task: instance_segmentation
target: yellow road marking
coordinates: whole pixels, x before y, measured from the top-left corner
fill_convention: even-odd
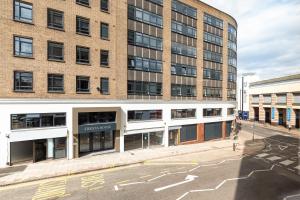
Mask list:
[[[120,184],[125,183],[131,181],[129,180],[125,180],[123,181],[117,182],[117,184]]]
[[[103,184],[105,183],[103,176],[103,174],[95,174],[97,175],[93,175],[82,177],[81,180],[81,187],[84,188],[88,188],[90,189],[92,187],[96,187],[94,186],[98,187]]]
[[[55,181],[46,182],[41,184],[40,184],[38,189],[32,199],[33,200],[43,200],[57,198],[64,197],[70,194],[66,194],[66,187],[67,179],[65,178],[66,179]]]

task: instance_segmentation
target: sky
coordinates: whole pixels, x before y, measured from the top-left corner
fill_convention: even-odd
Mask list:
[[[265,79],[300,73],[300,0],[201,0],[204,2],[230,14],[237,20],[238,24],[238,74],[251,72],[255,72],[259,77],[259,79]]]

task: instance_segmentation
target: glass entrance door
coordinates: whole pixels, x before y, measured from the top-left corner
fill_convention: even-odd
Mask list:
[[[143,148],[145,149],[149,148],[149,133],[143,133]]]

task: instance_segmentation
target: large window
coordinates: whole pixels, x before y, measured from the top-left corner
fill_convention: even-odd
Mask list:
[[[205,79],[218,80],[222,80],[222,71],[220,70],[216,70],[212,69],[204,68],[203,73],[203,78]]]
[[[221,98],[222,96],[222,88],[214,87],[204,87],[203,94],[204,97],[217,98]]]
[[[11,129],[13,130],[18,129],[37,128],[44,127],[48,127],[65,126],[66,124],[66,113],[45,113],[41,114],[12,114],[11,117]]]
[[[89,54],[90,50],[88,47],[86,47],[76,46],[76,60],[77,64],[89,64],[90,62],[89,60],[90,58]]]
[[[31,38],[16,36],[14,36],[14,54],[15,56],[28,57],[33,57],[33,39]]]
[[[90,77],[82,76],[76,76],[76,92],[79,93],[86,93],[90,92]]]
[[[174,119],[189,118],[195,118],[196,116],[196,109],[172,109],[171,112],[171,118]]]
[[[14,19],[17,20],[21,21],[26,22],[32,23],[33,18],[32,9],[32,5],[33,4],[18,0],[15,0],[14,3]]]
[[[162,40],[163,39],[159,38],[148,35],[142,33],[136,32],[129,30],[128,33],[128,44],[133,45],[135,45],[140,46],[157,50],[162,50],[163,47]]]
[[[204,22],[211,25],[221,29],[223,29],[223,20],[222,20],[218,18],[213,16],[206,13],[205,12],[204,18]]]
[[[222,63],[223,61],[222,54],[220,54],[218,53],[205,50],[204,53],[204,59],[207,60],[211,61],[216,62]]]
[[[130,5],[128,7],[128,18],[134,20],[140,21],[146,23],[159,27],[161,27],[163,26],[163,22],[162,17],[156,14],[140,9]]]
[[[89,124],[102,123],[115,122],[116,117],[116,113],[114,112],[86,112],[84,113],[79,113],[78,116],[78,125],[84,125]]]
[[[105,67],[109,66],[109,51],[105,50],[101,50],[100,53],[100,64],[101,66],[105,66]]]
[[[222,37],[217,36],[217,35],[206,32],[204,32],[204,41],[208,42],[221,46],[223,46],[223,41]]]
[[[60,29],[64,29],[64,12],[56,10],[50,9],[48,9],[48,20],[47,18],[48,23],[48,27],[51,28]]]
[[[100,33],[101,37],[101,39],[103,39],[108,40],[109,38],[109,24],[105,23],[102,23],[101,21],[101,29],[100,27],[101,31],[101,35]]]
[[[182,23],[176,21],[172,21],[172,31],[177,33],[182,34],[186,36],[196,38],[197,36],[197,32],[196,28],[192,27]]]
[[[162,83],[152,82],[133,81],[128,81],[128,94],[131,95],[145,95],[154,96],[158,96],[162,95]]]
[[[48,60],[63,61],[64,59],[64,45],[65,44],[56,42],[48,41],[48,42]]]
[[[107,94],[105,95],[109,94],[109,78],[107,78],[101,77],[100,81],[101,87],[101,93],[103,94]]]
[[[172,10],[188,16],[196,19],[197,17],[197,9],[194,8],[180,2],[176,0],[173,0],[172,3]]]
[[[172,41],[172,46],[171,51],[173,54],[177,54],[187,56],[196,58],[197,56],[197,49],[194,47],[189,46],[184,44],[173,42]]]
[[[23,72],[15,71],[14,74],[14,90],[17,91],[32,91],[33,89],[33,76],[32,72]]]
[[[162,72],[162,61],[158,60],[156,60],[145,58],[137,57],[133,56],[129,56],[128,59],[128,68],[131,69],[144,71],[157,72]]]
[[[108,12],[109,10],[109,0],[101,0],[101,5],[100,3],[101,11]]]
[[[172,64],[171,67],[171,74],[174,75],[181,76],[185,76],[196,77],[197,73],[197,68],[193,66],[186,65],[180,64]]]
[[[76,3],[81,5],[88,6],[89,6],[89,0],[76,0]]]
[[[76,16],[76,32],[80,34],[87,35],[89,35],[90,31],[90,21],[89,19],[78,16]]]
[[[161,120],[162,118],[162,110],[136,110],[132,111],[128,111],[128,121],[139,121],[156,120]]]
[[[190,97],[196,97],[196,86],[192,85],[184,85],[176,84],[172,84],[171,87],[171,95],[173,96]]]
[[[217,116],[221,116],[222,110],[221,108],[206,108],[208,109],[203,109],[203,115],[204,117]]]
[[[48,92],[63,92],[64,90],[64,76],[61,74],[48,74]]]

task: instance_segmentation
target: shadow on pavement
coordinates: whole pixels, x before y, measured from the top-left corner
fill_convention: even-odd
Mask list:
[[[2,168],[2,170],[0,167],[0,177],[4,177],[12,173],[24,171],[27,167],[26,165],[21,165],[19,166],[15,166],[6,168]]]
[[[254,155],[242,160],[239,171],[239,178],[237,181],[234,200],[278,200],[276,199],[284,200],[291,200],[300,199],[300,166],[299,160],[300,152],[299,139],[281,135],[274,135],[262,139],[258,139],[247,141],[245,145],[244,153],[248,155],[251,150],[251,146],[258,142],[265,142],[265,148],[255,153]],[[260,130],[264,132],[269,130]]]

